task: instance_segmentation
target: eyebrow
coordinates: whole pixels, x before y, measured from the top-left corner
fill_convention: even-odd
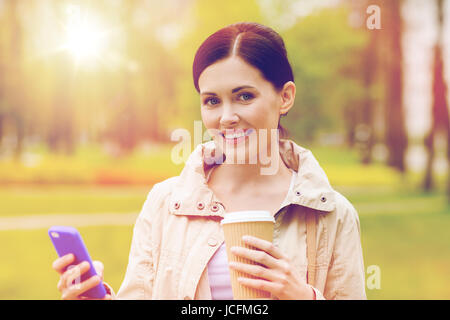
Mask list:
[[[250,88],[255,89],[257,88],[250,86],[247,85],[243,86],[237,87],[231,90],[231,93],[234,93],[239,91],[243,89]],[[212,92],[204,92],[200,94],[203,95],[210,95],[217,96],[217,94]]]

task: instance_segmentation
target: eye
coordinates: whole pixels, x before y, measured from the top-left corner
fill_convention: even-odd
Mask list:
[[[254,97],[253,94],[246,92],[243,93],[239,95],[240,98],[244,97],[244,99],[240,99],[244,101],[248,101],[250,100]]]
[[[204,105],[208,105],[208,102],[212,101],[216,101],[216,103],[209,104],[211,105],[209,106],[218,104],[218,99],[213,97],[214,98],[207,98],[203,101]]]

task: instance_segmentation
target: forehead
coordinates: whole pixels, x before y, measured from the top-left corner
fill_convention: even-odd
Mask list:
[[[240,58],[236,57],[231,57],[217,62],[207,67],[201,74],[199,78],[199,83],[200,93],[207,92],[227,92],[236,87],[246,85],[255,87],[262,90],[270,86],[270,83],[264,79],[260,71]]]

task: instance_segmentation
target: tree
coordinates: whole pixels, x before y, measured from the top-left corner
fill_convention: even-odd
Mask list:
[[[385,142],[389,153],[388,158],[388,164],[403,173],[406,169],[405,162],[405,158],[408,142],[405,125],[403,99],[403,82],[402,78],[403,74],[402,59],[402,39],[403,23],[401,13],[402,0],[382,0],[381,2],[384,21],[383,33],[385,50],[384,52],[386,67],[385,74],[386,76],[385,117],[386,130],[385,135]]]
[[[349,11],[344,7],[338,8],[325,8],[301,19],[293,26],[282,34],[286,44],[289,58],[294,72],[297,91],[296,105],[283,120],[292,136],[304,143],[313,143],[323,132],[345,132],[350,145],[353,140],[353,130],[361,120],[361,104],[366,90],[362,81],[361,69],[365,67],[362,58],[362,54],[367,45],[367,32],[361,29],[353,29],[348,23]]]
[[[23,73],[22,67],[23,63],[23,31],[20,20],[19,5],[18,1],[7,1],[5,5],[6,9],[7,38],[9,42],[5,45],[7,50],[6,57],[5,72],[8,76],[4,80],[5,105],[7,103],[6,112],[3,113],[1,121],[9,120],[15,128],[16,142],[14,153],[15,160],[18,160],[22,154],[25,135],[25,115],[26,103],[23,92],[24,92]]]
[[[47,135],[46,140],[50,150],[56,153],[63,152],[67,154],[72,154],[75,150],[75,134],[74,99],[74,90],[75,90],[73,66],[69,51],[62,51],[55,54],[53,58],[53,71],[52,75],[54,79],[53,96],[50,102],[50,110]],[[58,16],[62,16],[65,9],[65,3],[55,3],[53,8]]]
[[[425,145],[427,152],[427,160],[425,176],[423,182],[423,187],[424,191],[429,191],[433,189],[433,164],[435,157],[435,148],[434,146],[436,137],[440,134],[447,140],[447,159],[450,160],[450,141],[449,137],[450,133],[449,116],[447,98],[447,87],[444,74],[442,51],[444,17],[443,6],[443,0],[437,0],[438,15],[437,19],[438,27],[438,35],[437,42],[434,48],[434,56],[432,94],[432,120],[430,130],[425,139]],[[450,178],[448,179],[447,194],[450,202]]]
[[[345,109],[347,122],[347,141],[350,147],[356,146],[360,153],[360,161],[364,164],[370,164],[372,161],[372,151],[376,138],[376,131],[374,126],[376,109],[376,99],[374,93],[379,81],[378,77],[379,57],[379,34],[381,31],[381,16],[379,6],[370,6],[374,3],[369,0],[347,0],[353,10],[351,23],[355,28],[365,33],[367,38],[367,43],[365,47],[361,52],[361,57],[358,69],[360,70],[361,84],[364,89],[363,97],[355,103],[361,108],[349,107]]]

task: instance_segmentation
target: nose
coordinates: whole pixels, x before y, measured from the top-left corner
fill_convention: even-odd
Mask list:
[[[234,112],[233,108],[229,105],[225,105],[222,109],[223,111],[220,119],[220,123],[222,127],[228,127],[236,124],[239,122],[239,118],[237,114]]]

